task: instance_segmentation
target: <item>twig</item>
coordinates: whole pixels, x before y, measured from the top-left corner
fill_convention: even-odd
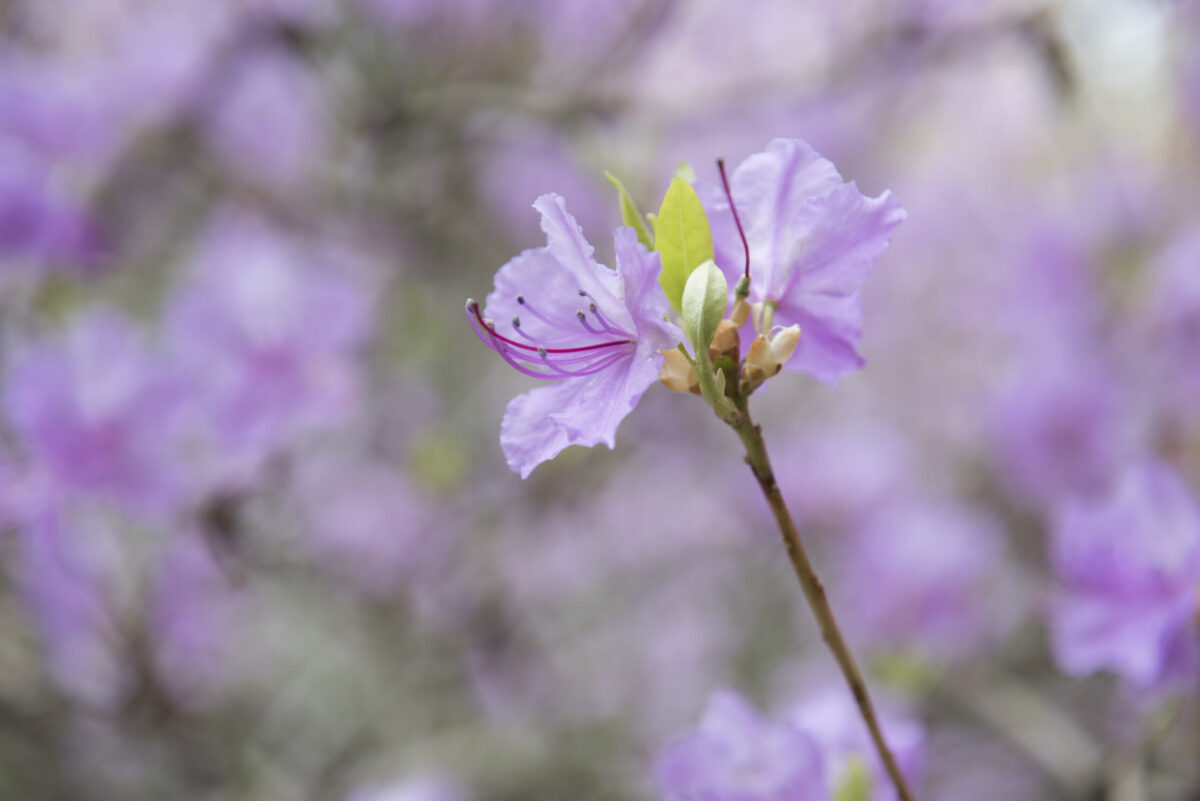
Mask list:
[[[847,682],[874,744],[901,801],[916,801],[884,737],[863,677],[841,633],[821,582],[810,561],[776,482],[760,427],[752,422],[744,398],[737,398],[740,416],[730,423],[745,445],[746,458],[777,521],[792,566],[819,627],[823,639],[831,651]]]

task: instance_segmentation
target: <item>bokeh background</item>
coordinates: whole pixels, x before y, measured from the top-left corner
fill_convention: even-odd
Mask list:
[[[1150,459],[1195,491],[1200,474],[1200,6],[1164,0],[190,0],[0,0],[0,799],[435,801],[629,800],[656,798],[655,754],[696,726],[712,693],[732,689],[771,717],[805,714],[839,762],[838,732],[857,725],[733,437],[698,399],[652,387],[618,433],[616,451],[571,449],[523,482],[506,467],[497,440],[504,404],[531,385],[473,337],[462,303],[490,292],[495,269],[520,250],[544,244],[532,200],[558,191],[606,262],[618,207],[603,170],[619,175],[645,209],[654,209],[680,160],[711,180],[717,155],[734,165],[778,136],[805,138],[870,196],[891,188],[909,213],[864,289],[866,369],[831,388],[799,374],[776,378],[755,402],[787,497],[894,730],[917,742],[921,799],[1200,799],[1197,675],[1172,684],[1069,663],[1055,647],[1054,602],[1073,580],[1050,552],[1064,505],[1102,497]],[[1154,505],[1122,527],[1134,544],[1156,537]],[[1160,559],[1168,573],[1187,560],[1175,550]],[[1200,572],[1181,578],[1199,598]]]

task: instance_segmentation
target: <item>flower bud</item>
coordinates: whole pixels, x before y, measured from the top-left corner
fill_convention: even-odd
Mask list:
[[[720,356],[729,356],[735,363],[738,359],[740,348],[740,339],[737,325],[729,319],[723,319],[718,325],[717,329],[709,346],[709,358],[715,362]]]
[[[659,376],[662,383],[671,391],[685,393],[690,392],[699,394],[699,381],[693,369],[684,355],[679,350],[663,350],[659,352],[664,355],[664,363]]]
[[[779,373],[783,365],[793,354],[798,344],[800,333],[799,326],[794,325],[774,332],[769,339],[761,334],[755,339],[748,351],[743,372],[743,377],[755,386]]]

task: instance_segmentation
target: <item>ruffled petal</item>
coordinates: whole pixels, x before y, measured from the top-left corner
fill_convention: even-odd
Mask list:
[[[832,384],[841,378],[863,367],[865,362],[855,346],[861,335],[861,299],[857,294],[848,296],[792,293],[777,310],[774,318],[777,325],[799,324],[801,332],[800,339],[794,354],[785,366],[790,369],[805,371],[824,383]]]
[[[594,248],[587,242],[575,218],[567,211],[564,199],[556,194],[549,194],[539,197],[532,206],[542,214],[541,225],[547,236],[546,251],[562,265],[575,283],[575,290],[582,289],[592,294],[605,310],[614,311],[620,307],[620,283],[615,272],[599,264],[594,258]]]
[[[750,156],[737,167],[730,179],[731,188],[750,247],[752,276],[756,297],[771,297],[779,287],[797,244],[792,226],[809,202],[843,185],[842,177],[832,163],[822,157],[806,143],[797,139],[774,139],[765,151]],[[728,203],[719,187],[708,185],[701,194],[713,231],[714,246],[718,260],[731,284],[745,270],[744,252]]]
[[[510,401],[502,422],[500,441],[510,467],[526,478],[539,464],[552,458],[570,445],[592,446],[603,444],[612,449],[615,445],[615,433],[620,422],[633,408],[644,392],[657,378],[664,357],[653,351],[646,353],[640,345],[636,354],[597,374],[583,378],[566,379],[551,385],[535,389]]]
[[[846,295],[858,292],[878,256],[888,247],[892,230],[906,218],[906,213],[889,191],[876,198],[863,196],[852,181],[808,202],[791,221],[786,237],[797,244],[791,259],[784,265],[779,290],[781,299],[796,291],[807,294]]]
[[[1058,599],[1051,612],[1052,642],[1058,666],[1068,674],[1083,676],[1102,670],[1112,670],[1138,686],[1147,687],[1154,685],[1162,676],[1172,639],[1180,633],[1187,618],[1186,610],[1181,616],[1178,609],[1150,604],[1128,604],[1109,598],[1089,596],[1065,596]]]

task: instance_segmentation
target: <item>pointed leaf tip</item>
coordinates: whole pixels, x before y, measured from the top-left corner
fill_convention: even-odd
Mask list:
[[[619,179],[609,171],[605,171],[605,176],[618,192],[621,217],[624,225],[633,227],[637,234],[638,240],[649,250],[654,250],[654,242],[650,231],[647,227],[645,221],[632,196],[627,190]]]

